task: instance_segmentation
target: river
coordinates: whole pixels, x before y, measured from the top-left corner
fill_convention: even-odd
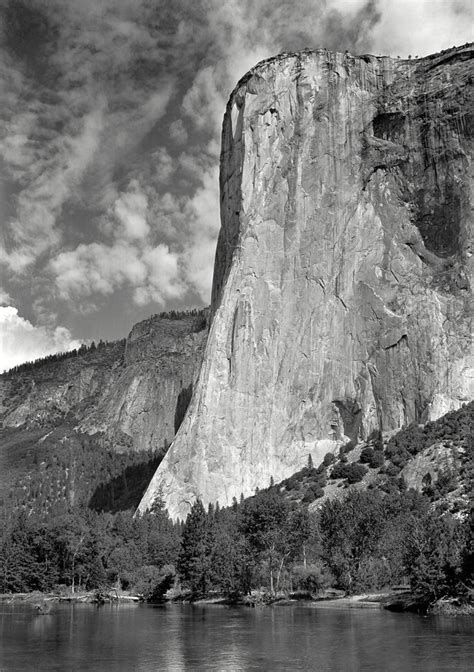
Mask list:
[[[160,671],[274,671],[313,670],[319,672],[404,672],[465,671],[474,669],[474,617],[422,617],[410,614],[397,614],[379,610],[320,608],[310,605],[285,606],[264,608],[232,607],[213,605],[179,605],[153,606],[136,604],[98,607],[86,604],[55,604],[49,615],[36,615],[31,605],[0,603],[0,672],[56,670],[62,672],[93,671],[155,672]]]

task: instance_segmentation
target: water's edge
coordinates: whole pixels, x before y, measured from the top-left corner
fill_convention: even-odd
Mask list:
[[[474,605],[454,599],[441,599],[431,605],[409,591],[385,591],[381,592],[360,594],[349,596],[344,595],[316,597],[304,599],[296,599],[284,597],[272,598],[265,594],[256,592],[250,596],[235,600],[222,597],[211,597],[193,600],[189,598],[166,600],[158,604],[186,604],[203,605],[212,604],[226,606],[257,607],[307,606],[313,608],[361,609],[384,610],[425,614],[429,613],[453,616],[462,615],[474,616]],[[54,603],[87,603],[99,605],[107,603],[117,604],[126,603],[146,603],[142,596],[118,591],[109,591],[103,594],[95,590],[67,595],[58,595],[54,593],[26,593],[0,594],[0,603],[24,603],[33,605],[39,613],[48,613]]]

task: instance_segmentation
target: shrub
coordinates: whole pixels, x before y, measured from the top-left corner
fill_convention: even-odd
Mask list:
[[[153,565],[147,565],[139,567],[129,574],[130,589],[137,594],[148,597],[156,585],[163,577],[159,568]]]
[[[438,474],[438,478],[436,484],[436,489],[439,495],[442,496],[447,494],[453,491],[457,488],[457,482],[456,477],[454,472],[449,469],[446,469]]]
[[[346,464],[340,462],[334,466],[331,471],[331,478],[336,479],[341,478],[345,478],[346,470]]]
[[[362,450],[359,458],[359,462],[362,463],[370,463],[370,462],[373,458],[374,452],[373,448],[367,447]]]
[[[329,452],[327,453],[326,453],[323,459],[323,465],[326,467],[328,467],[335,462],[335,458],[336,459],[334,454],[330,452]]]
[[[367,447],[362,450],[360,455],[359,462],[367,464],[372,468],[378,468],[384,464],[384,456],[383,452],[379,450],[375,450],[369,447]]]
[[[394,464],[388,464],[384,470],[384,474],[385,472],[389,477],[393,477],[397,476],[400,472],[400,468]]]
[[[326,476],[326,472],[325,470],[321,473],[317,473],[308,478],[306,482],[307,486],[316,485],[323,487],[326,485],[327,478]]]
[[[377,468],[383,466],[385,461],[384,455],[383,451],[379,450],[375,450],[374,455],[372,461],[368,464],[373,468]]]
[[[175,569],[173,565],[167,565],[162,568],[160,577],[147,596],[147,600],[150,602],[159,603],[165,601],[165,595],[174,585],[176,577]]]
[[[356,442],[352,440],[350,440],[339,449],[342,454],[346,454],[350,452],[355,448],[356,444]]]
[[[292,569],[292,576],[293,584],[296,589],[312,593],[316,592],[331,585],[334,578],[328,568],[327,568],[321,563],[318,564],[297,565]]]
[[[300,483],[298,478],[296,475],[292,475],[292,476],[287,479],[286,478],[285,484],[287,489],[290,490],[295,490],[299,488]]]
[[[367,472],[367,468],[362,465],[357,463],[348,463],[350,464],[339,463],[333,467],[331,474],[331,478],[345,478],[348,483],[352,484],[361,481],[363,477]]]
[[[324,496],[324,490],[319,483],[315,483],[308,487],[302,501],[306,503],[310,503],[316,499],[320,498]]]

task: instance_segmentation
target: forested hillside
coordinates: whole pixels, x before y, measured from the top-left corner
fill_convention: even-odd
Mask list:
[[[363,448],[351,445],[337,457],[329,453],[320,465],[314,466],[309,458],[306,467],[281,483],[269,482],[269,487],[227,508],[211,505],[207,511],[198,500],[185,523],[173,524],[159,499],[145,515],[132,517],[147,482],[161,459],[158,455],[97,450],[93,437],[71,433],[55,453],[29,456],[35,462],[4,499],[1,509],[2,529],[0,540],[0,592],[98,590],[120,587],[157,600],[173,585],[179,596],[199,597],[213,592],[235,600],[258,588],[270,596],[284,594],[310,597],[331,586],[351,594],[408,583],[424,605],[446,596],[467,601],[473,589],[473,487],[474,461],[471,404],[425,427],[406,428],[384,444],[376,439],[374,445]],[[417,455],[428,449],[434,442],[447,442],[462,455],[459,471],[424,482],[420,491],[408,488],[401,470]],[[404,465],[396,464],[402,454]]]

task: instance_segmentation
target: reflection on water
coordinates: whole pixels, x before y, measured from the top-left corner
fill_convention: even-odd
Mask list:
[[[421,617],[408,614],[393,614],[379,610],[320,609],[310,605],[257,609],[214,606],[169,605],[164,607],[129,605],[95,607],[91,605],[56,605],[49,615],[36,615],[29,605],[0,604],[0,672],[38,670],[80,671],[87,670],[154,672],[158,670],[181,671],[210,670],[226,672],[260,670],[311,670],[336,672],[369,671],[403,672],[470,671],[474,659],[473,618]]]

